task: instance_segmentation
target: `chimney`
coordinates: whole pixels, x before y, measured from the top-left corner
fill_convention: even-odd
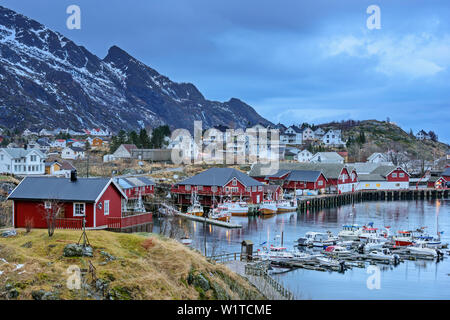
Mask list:
[[[76,182],[77,180],[77,170],[71,170],[70,177],[70,181],[72,182]]]

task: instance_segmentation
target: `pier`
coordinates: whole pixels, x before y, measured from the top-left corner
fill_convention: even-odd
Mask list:
[[[431,189],[419,189],[417,190],[409,189],[403,190],[370,190],[358,191],[350,193],[320,195],[309,198],[298,200],[298,211],[304,211],[312,209],[316,209],[329,208],[366,201],[387,201],[410,200],[421,200],[444,199],[448,199],[450,190],[446,189],[445,190]]]
[[[232,228],[242,228],[242,225],[230,223],[231,222],[226,222],[207,218],[193,215],[186,214],[179,212],[174,212],[175,215],[178,216],[191,220],[205,223],[222,227],[234,229]]]

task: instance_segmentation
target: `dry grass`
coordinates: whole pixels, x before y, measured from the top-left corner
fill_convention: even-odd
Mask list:
[[[0,202],[0,227],[5,226],[11,226],[12,224],[12,201],[2,201],[4,202]]]
[[[46,230],[33,230],[28,234],[23,230],[19,230],[18,236],[10,238],[0,238],[0,258],[5,259],[8,263],[0,262],[0,271],[4,271],[0,278],[0,291],[9,283],[16,287],[20,291],[19,299],[31,299],[31,291],[40,289],[51,290],[58,286],[61,299],[81,299],[79,290],[69,290],[66,285],[68,275],[67,268],[71,265],[76,265],[82,268],[87,268],[90,260],[96,268],[98,277],[110,281],[110,287],[121,291],[125,288],[129,299],[199,299],[201,296],[195,287],[187,284],[186,280],[189,273],[193,269],[207,276],[210,282],[218,284],[231,298],[236,299],[251,297],[261,298],[254,288],[245,280],[222,265],[211,264],[197,252],[188,248],[177,242],[160,236],[151,234],[147,236],[132,234],[123,234],[104,231],[88,231],[88,237],[94,249],[94,258],[72,258],[62,257],[63,249],[66,244],[77,242],[81,231],[67,231],[57,230],[52,238],[48,237]],[[106,258],[99,252],[103,250],[118,258],[104,265],[100,265]],[[201,298],[214,298],[210,290]],[[15,270],[18,264],[25,264],[20,270]],[[23,246],[29,243],[31,247]],[[242,292],[246,293],[243,297]]]

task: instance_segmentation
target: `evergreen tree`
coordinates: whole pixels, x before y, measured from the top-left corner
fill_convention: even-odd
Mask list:
[[[138,140],[141,147],[141,148],[148,149],[153,147],[149,137],[146,129],[141,129],[139,135]]]

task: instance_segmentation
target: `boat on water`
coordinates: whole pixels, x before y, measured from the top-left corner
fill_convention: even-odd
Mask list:
[[[387,242],[385,241],[380,241],[380,239],[375,237],[369,237],[363,242],[362,242],[358,248],[359,248],[360,252],[369,252],[375,250],[381,250],[385,244]]]
[[[212,208],[210,213],[209,218],[215,220],[226,222],[230,222],[231,218],[231,214],[228,207],[223,205],[219,205],[216,207]]]
[[[278,201],[276,204],[278,213],[283,212],[292,212],[297,210],[297,201],[296,199],[290,200],[283,200],[285,199]]]
[[[191,204],[188,208],[186,212],[186,213],[190,215],[201,216],[204,214],[203,207],[200,203],[196,194],[197,193],[192,192],[191,197]]]
[[[192,244],[192,239],[190,239],[190,238],[186,236],[182,238],[181,237],[180,242],[183,244],[187,246]]]
[[[224,206],[228,208],[228,212],[233,216],[247,216],[248,214],[248,205],[246,202],[242,201],[236,202],[231,201],[227,201],[223,203],[223,207]]]
[[[385,248],[384,249],[378,250],[374,250],[370,252],[367,256],[372,259],[386,262],[392,262],[397,263],[399,260],[399,256],[396,254],[392,254],[389,249]]]
[[[426,245],[427,247],[436,249],[440,248],[444,245],[440,239],[439,238],[435,238],[431,236],[427,235],[420,235],[422,236],[417,236],[413,238],[417,241],[423,241]]]
[[[428,247],[425,241],[418,241],[412,246],[408,246],[407,248],[411,254],[415,255],[437,257],[438,253],[436,249]]]
[[[326,247],[323,253],[326,255],[340,257],[347,257],[351,255],[352,253],[351,251],[344,247],[336,245],[332,246],[330,246]]]
[[[299,246],[307,246],[320,247],[336,245],[338,238],[334,236],[329,232],[328,233],[320,232],[307,232],[304,237],[299,238],[297,241]]]
[[[394,236],[393,235],[393,240],[396,246],[409,246],[413,245],[414,241],[414,239],[412,231],[397,231],[398,235]]]
[[[268,248],[264,246],[262,250],[258,249],[257,253],[261,260],[276,260],[293,259],[294,257],[294,253],[287,250],[287,248],[282,246],[276,246],[272,245]]]
[[[342,271],[345,267],[345,261],[340,261],[336,259],[330,257],[322,256],[318,256],[314,258],[319,264],[328,267],[339,267]]]
[[[343,229],[338,233],[338,237],[344,240],[359,240],[359,237],[362,232],[362,228],[360,225],[354,224],[350,224],[352,225],[343,225]]]
[[[277,211],[277,205],[276,201],[270,200],[264,200],[261,204],[259,210],[262,215],[271,215],[276,213]]]

